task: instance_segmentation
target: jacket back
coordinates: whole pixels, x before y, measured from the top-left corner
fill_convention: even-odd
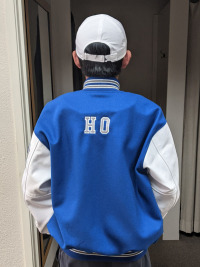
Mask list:
[[[123,91],[113,85],[112,87],[103,87],[101,83],[95,87],[90,81],[90,86],[85,86],[82,90],[64,94],[47,103],[41,113],[33,132],[34,143],[31,148],[32,161],[34,161],[34,153],[38,152],[35,168],[32,162],[32,170],[27,171],[26,180],[35,170],[35,175],[41,178],[26,187],[28,197],[40,195],[43,205],[41,212],[36,210],[36,223],[40,230],[51,234],[67,254],[81,259],[83,255],[90,256],[102,256],[111,257],[121,255],[121,259],[127,256],[142,256],[149,246],[157,241],[163,232],[163,214],[167,212],[177,200],[177,180],[163,166],[163,177],[159,174],[159,170],[166,159],[154,154],[152,148],[156,146],[156,139],[158,152],[162,155],[162,149],[159,144],[167,142],[170,147],[164,151],[168,161],[171,153],[171,163],[167,164],[169,169],[177,175],[177,157],[173,143],[166,120],[160,107],[152,101],[140,95]],[[158,202],[160,197],[168,195],[166,202]],[[27,202],[35,201],[27,197]],[[43,211],[43,215],[37,215]]]

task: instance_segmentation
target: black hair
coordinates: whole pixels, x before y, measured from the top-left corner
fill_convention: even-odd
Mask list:
[[[82,72],[85,76],[92,77],[100,77],[105,78],[114,77],[118,75],[121,71],[121,68],[123,59],[118,60],[120,61],[113,62],[109,61],[105,62],[97,62],[85,60],[83,60],[79,58],[80,63]],[[110,54],[110,50],[109,46],[103,43],[97,42],[93,42],[86,47],[84,51],[86,53],[96,55],[108,55]]]

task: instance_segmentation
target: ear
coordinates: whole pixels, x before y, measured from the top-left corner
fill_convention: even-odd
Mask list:
[[[125,69],[129,63],[132,56],[131,51],[129,50],[127,50],[126,54],[123,59],[122,64],[122,69]]]
[[[75,65],[80,69],[81,69],[81,68],[78,56],[77,57],[76,51],[73,51],[72,54]]]

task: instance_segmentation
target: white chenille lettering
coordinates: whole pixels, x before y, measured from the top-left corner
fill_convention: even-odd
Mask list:
[[[109,117],[102,117],[101,120],[100,128],[100,132],[103,134],[105,134],[109,133],[109,129],[110,121]],[[106,125],[106,129],[104,129],[104,122],[107,122],[105,123]]]
[[[85,119],[85,128],[84,133],[89,134],[95,134],[96,132],[95,127],[95,123],[96,117],[92,117],[86,116]],[[91,122],[88,121],[91,120]]]

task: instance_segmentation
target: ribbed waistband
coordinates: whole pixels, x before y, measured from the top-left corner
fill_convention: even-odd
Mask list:
[[[139,251],[129,251],[126,253],[118,255],[105,255],[94,252],[89,253],[89,252],[84,251],[73,248],[69,249],[65,249],[64,252],[70,256],[77,259],[82,260],[95,261],[106,261],[128,262],[135,261],[137,260],[146,254],[147,250],[147,249]]]

